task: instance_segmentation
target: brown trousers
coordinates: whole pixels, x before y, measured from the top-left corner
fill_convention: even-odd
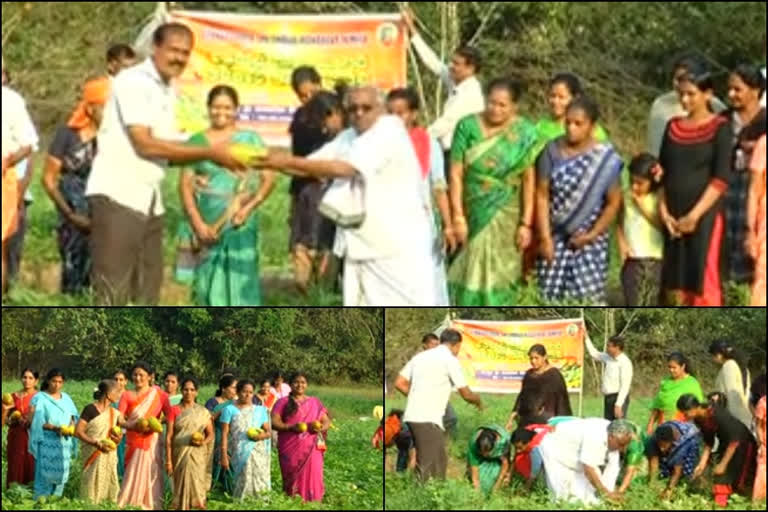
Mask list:
[[[144,215],[121,205],[104,196],[96,196],[89,199],[91,211],[91,233],[90,238],[92,261],[91,280],[97,303],[101,305],[116,305],[137,304],[156,305],[159,300],[163,276],[163,241],[164,217]]]
[[[416,471],[419,478],[424,482],[432,478],[446,479],[447,460],[445,432],[433,423],[410,423],[409,421],[408,426],[411,431],[414,441],[416,450],[417,464]]]

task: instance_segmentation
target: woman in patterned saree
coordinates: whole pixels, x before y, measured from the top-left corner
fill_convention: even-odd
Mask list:
[[[6,489],[14,482],[25,485],[33,481],[35,461],[29,451],[29,430],[32,416],[29,414],[31,401],[36,394],[39,373],[26,367],[21,374],[22,389],[12,394],[13,404],[2,404],[2,424],[6,426],[6,420],[9,427],[7,438],[7,472]],[[14,412],[18,412],[20,416],[14,415]]]
[[[619,179],[623,164],[618,154],[610,143],[598,143],[595,139],[595,125],[599,117],[598,106],[590,99],[583,96],[569,104],[566,116],[566,135],[549,143],[537,158],[537,211],[541,257],[538,263],[538,284],[543,297],[548,301],[565,299],[601,303],[606,301],[606,284],[608,268],[609,229],[618,212],[622,198]]]
[[[166,438],[166,452],[167,456],[166,469],[173,478],[173,509],[188,510],[192,508],[205,509],[207,493],[211,485],[212,455],[214,436],[211,413],[204,407],[196,403],[199,385],[195,378],[188,378],[181,379],[182,400],[175,415],[167,422],[168,432]]]
[[[75,457],[77,445],[74,438],[62,430],[63,426],[73,426],[77,421],[78,417],[76,408],[69,395],[61,391],[64,383],[64,375],[59,369],[53,369],[48,372],[41,388],[42,392],[35,394],[30,403],[30,416],[33,418],[29,434],[29,451],[35,459],[34,499],[44,496],[61,496],[68,480],[71,466],[71,459]]]
[[[464,306],[515,305],[522,276],[522,251],[530,246],[532,235],[535,179],[532,166],[535,155],[532,151],[537,141],[536,129],[529,121],[517,116],[517,105],[521,92],[520,84],[508,79],[496,79],[488,86],[487,107],[484,113],[466,117],[459,122],[454,135],[451,153],[451,185],[450,189],[454,230],[457,242],[462,246],[451,266],[448,275],[449,287],[454,304]]]
[[[181,197],[188,220],[180,226],[176,277],[179,281],[193,284],[193,296],[197,304],[212,306],[261,306],[261,296],[259,262],[259,219],[256,211],[267,198],[274,187],[274,175],[270,173],[254,172],[239,176],[209,161],[203,161],[184,173],[180,182]],[[257,133],[237,129],[236,122],[239,103],[237,92],[229,86],[218,86],[209,91],[208,104],[211,128],[195,135],[189,141],[190,145],[207,146],[229,141],[253,147],[265,147]]]
[[[322,501],[324,494],[323,466],[326,447],[325,440],[331,422],[326,409],[318,398],[306,396],[307,380],[305,373],[300,372],[291,377],[291,393],[288,397],[282,398],[275,404],[272,414],[272,424],[274,429],[278,431],[278,448],[284,491],[288,496],[299,495],[306,501]]]
[[[234,497],[242,499],[271,489],[270,455],[271,435],[268,412],[265,407],[253,405],[253,398],[255,386],[252,380],[240,380],[237,386],[238,400],[227,405],[222,412],[220,419],[222,426],[221,465],[225,470],[232,469],[234,480]],[[250,429],[262,429],[258,435],[249,435]]]
[[[162,412],[166,418],[172,418],[172,411],[167,394],[158,387],[150,385],[149,376],[153,371],[147,362],[137,361],[131,371],[135,390],[125,390],[119,404],[119,411],[124,415],[127,440],[124,477],[118,499],[118,506],[123,507],[129,505],[141,507],[145,509],[160,509],[163,505],[162,441],[159,434],[150,429],[146,422],[139,421],[159,417]]]
[[[83,454],[84,466],[81,478],[81,499],[97,504],[106,501],[116,503],[120,488],[117,471],[118,456],[116,449],[112,449],[106,439],[115,445],[121,441],[123,435],[117,435],[111,430],[124,420],[119,411],[110,406],[119,399],[120,390],[116,381],[110,379],[101,381],[93,396],[95,401],[84,408],[76,427],[76,436],[83,444]]]

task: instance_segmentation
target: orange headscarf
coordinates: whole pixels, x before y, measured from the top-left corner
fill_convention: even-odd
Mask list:
[[[79,130],[91,125],[92,121],[88,115],[86,108],[88,104],[93,104],[104,105],[109,96],[111,85],[110,79],[105,77],[88,81],[84,87],[82,99],[68,121],[68,127]]]

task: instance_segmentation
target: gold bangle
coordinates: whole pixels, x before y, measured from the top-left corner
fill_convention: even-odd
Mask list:
[[[466,218],[464,217],[455,217],[453,223],[455,224],[466,225],[467,223]]]

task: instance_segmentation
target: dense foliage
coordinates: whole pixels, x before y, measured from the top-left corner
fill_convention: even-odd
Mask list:
[[[699,377],[706,383],[711,382],[718,368],[711,362],[707,349],[710,343],[716,339],[727,339],[749,358],[753,372],[764,371],[766,358],[766,313],[764,308],[719,308],[697,309],[650,308],[644,309],[616,308],[583,308],[589,331],[597,346],[602,347],[606,336],[621,332],[626,338],[627,352],[634,362],[638,376],[634,381],[637,393],[651,393],[665,371],[664,356],[674,350],[682,351],[690,357]],[[390,382],[408,358],[420,349],[421,336],[443,322],[450,310],[436,308],[419,309],[386,309],[386,371]],[[450,314],[462,319],[505,320],[525,320],[555,318],[578,318],[581,314],[581,308],[478,308],[472,309],[452,308]],[[585,391],[598,392],[599,367],[588,362],[586,369]]]
[[[381,383],[383,339],[382,311],[375,309],[330,309],[266,308],[262,309],[178,308],[2,308],[2,347],[3,375],[14,377],[25,365],[44,370],[54,365],[66,368],[68,377],[93,379],[109,375],[115,368],[128,368],[136,359],[145,359],[161,371],[172,369],[190,373],[208,382],[213,382],[223,367],[237,367],[244,375],[259,377],[280,369],[287,372],[300,369],[307,372],[315,383],[356,382]]]

